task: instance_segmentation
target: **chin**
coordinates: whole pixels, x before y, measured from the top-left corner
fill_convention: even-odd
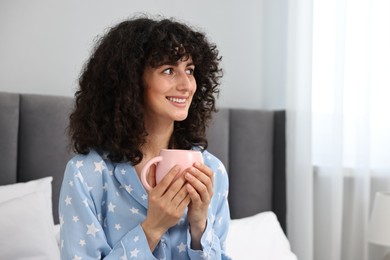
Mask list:
[[[174,121],[179,121],[177,122],[183,121],[188,117],[188,113],[181,115],[176,115]]]

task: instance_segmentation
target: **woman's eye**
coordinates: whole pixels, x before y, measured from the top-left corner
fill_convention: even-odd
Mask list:
[[[186,68],[186,73],[189,75],[193,75],[194,73],[194,68],[188,68],[187,70]]]
[[[171,75],[173,73],[173,69],[172,68],[168,68],[164,70],[163,73],[166,74]]]

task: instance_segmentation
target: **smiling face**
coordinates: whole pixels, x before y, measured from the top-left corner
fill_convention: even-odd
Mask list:
[[[156,68],[149,67],[145,68],[143,77],[145,88],[145,121],[154,123],[163,122],[173,123],[175,121],[181,121],[187,118],[189,108],[194,94],[196,90],[196,81],[193,73],[195,68],[195,67],[190,56],[188,59],[182,59],[174,64],[164,64]]]

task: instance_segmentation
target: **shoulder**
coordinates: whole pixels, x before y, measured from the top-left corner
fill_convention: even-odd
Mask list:
[[[70,174],[72,173],[77,174],[81,174],[85,178],[89,178],[87,179],[93,178],[96,176],[102,175],[106,173],[112,172],[113,168],[113,164],[107,157],[106,153],[99,152],[95,150],[91,150],[88,154],[77,154],[72,158],[69,161],[67,165],[65,174]]]

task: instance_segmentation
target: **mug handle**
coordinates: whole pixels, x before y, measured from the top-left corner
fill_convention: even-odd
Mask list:
[[[146,163],[141,172],[141,181],[146,189],[147,189],[149,192],[152,188],[147,181],[147,176],[149,172],[149,169],[152,164],[155,164],[161,161],[163,158],[162,156],[158,156],[151,159]]]

